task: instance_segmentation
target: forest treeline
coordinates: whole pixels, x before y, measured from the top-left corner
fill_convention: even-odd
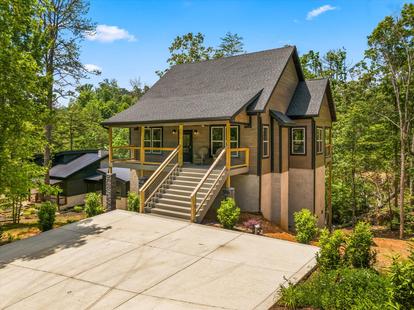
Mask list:
[[[0,2],[0,196],[17,206],[27,195],[27,190],[40,180],[48,184],[47,173],[53,153],[64,150],[106,148],[108,142],[107,131],[99,123],[133,104],[150,88],[133,79],[129,89],[120,87],[115,80],[104,80],[96,86],[81,83],[89,76],[99,72],[90,72],[80,63],[81,43],[86,34],[94,31],[96,25],[87,18],[88,2],[84,0],[6,0]],[[322,54],[315,49],[310,51],[298,51],[306,78],[330,77],[338,120],[334,125],[333,132],[334,145],[333,188],[332,198],[334,225],[351,225],[363,217],[376,224],[387,225],[393,229],[400,229],[400,236],[414,232],[414,131],[412,124],[414,117],[413,59],[414,55],[414,4],[406,4],[396,16],[386,16],[367,37],[367,48],[359,63],[350,63],[345,46]],[[243,38],[237,34],[225,33],[217,47],[206,46],[203,33],[189,33],[175,38],[169,48],[170,55],[165,67],[156,72],[161,77],[171,65],[230,56],[244,53]],[[128,144],[128,132],[119,129],[114,136],[114,144]],[[33,155],[44,154],[44,168],[33,164]],[[67,104],[60,105],[62,98],[66,98]]]

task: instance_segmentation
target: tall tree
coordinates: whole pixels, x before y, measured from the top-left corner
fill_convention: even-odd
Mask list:
[[[18,221],[22,199],[27,197],[28,192],[37,176],[44,172],[32,160],[34,154],[42,149],[43,136],[41,132],[44,96],[42,87],[44,80],[42,73],[41,57],[44,46],[40,22],[37,17],[41,9],[36,0],[2,0],[0,4],[0,196],[6,196],[12,207],[13,221]]]
[[[85,77],[88,71],[84,67],[80,61],[80,48],[79,44],[86,34],[94,31],[95,26],[86,15],[89,9],[88,3],[83,0],[39,0],[43,7],[41,18],[43,25],[43,30],[47,39],[48,47],[43,56],[45,72],[47,80],[47,99],[46,101],[49,112],[45,127],[45,135],[47,143],[44,152],[44,165],[46,169],[45,179],[45,183],[49,185],[49,169],[51,158],[52,132],[54,112],[57,101],[60,97],[65,97],[72,94],[70,87],[81,79]]]
[[[243,38],[236,33],[234,34],[230,32],[227,32],[225,36],[221,38],[221,42],[219,46],[216,50],[214,57],[216,58],[232,56],[244,53],[245,52],[244,47]]]
[[[204,42],[205,38],[204,34],[200,33],[195,34],[191,32],[184,35],[175,37],[169,48],[170,56],[167,60],[169,67],[179,64],[195,62],[212,59],[236,55],[244,52],[243,38],[237,34],[233,34],[229,32],[221,39],[221,43],[217,49],[210,46],[205,46]],[[156,74],[161,77],[170,69],[166,69],[166,70],[156,71]]]
[[[391,86],[393,94],[391,105],[395,106],[395,114],[381,114],[399,129],[399,135],[400,159],[399,164],[400,168],[399,197],[400,227],[400,238],[403,238],[404,232],[404,223],[405,217],[404,213],[405,203],[406,175],[407,172],[406,157],[409,145],[409,136],[414,116],[413,80],[414,50],[414,4],[405,4],[401,12],[401,16],[394,17],[388,16],[382,21],[381,21],[368,38],[368,42],[369,48],[366,52],[367,59],[371,60],[373,76],[377,78],[380,82],[387,83]]]

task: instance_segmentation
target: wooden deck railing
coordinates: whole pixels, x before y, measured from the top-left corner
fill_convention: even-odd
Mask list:
[[[143,148],[136,146],[112,146],[113,153],[112,158],[112,162],[127,162],[143,164],[147,165],[160,164],[163,162],[161,161],[156,162],[149,159],[152,155],[163,155],[163,153],[175,151],[173,150],[177,149],[173,147],[143,147]],[[117,150],[128,150],[123,155],[122,152],[117,152]]]
[[[238,156],[231,156],[231,160],[230,169],[244,168],[244,167],[248,168],[249,166],[250,156],[250,152],[249,148],[231,148],[230,151],[231,154],[235,154]]]

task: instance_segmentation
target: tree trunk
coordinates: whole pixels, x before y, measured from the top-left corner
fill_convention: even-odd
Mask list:
[[[356,216],[356,192],[355,175],[355,169],[353,166],[352,171],[352,224],[353,228],[355,226]]]
[[[399,201],[400,225],[399,234],[400,239],[403,239],[404,235],[404,203],[405,181],[405,147],[406,141],[405,128],[401,128],[400,141],[400,179],[399,186],[400,184]]]

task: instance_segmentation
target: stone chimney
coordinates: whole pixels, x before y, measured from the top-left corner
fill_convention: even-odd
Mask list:
[[[108,155],[108,151],[106,150],[98,150],[98,156],[101,158],[107,155]]]

